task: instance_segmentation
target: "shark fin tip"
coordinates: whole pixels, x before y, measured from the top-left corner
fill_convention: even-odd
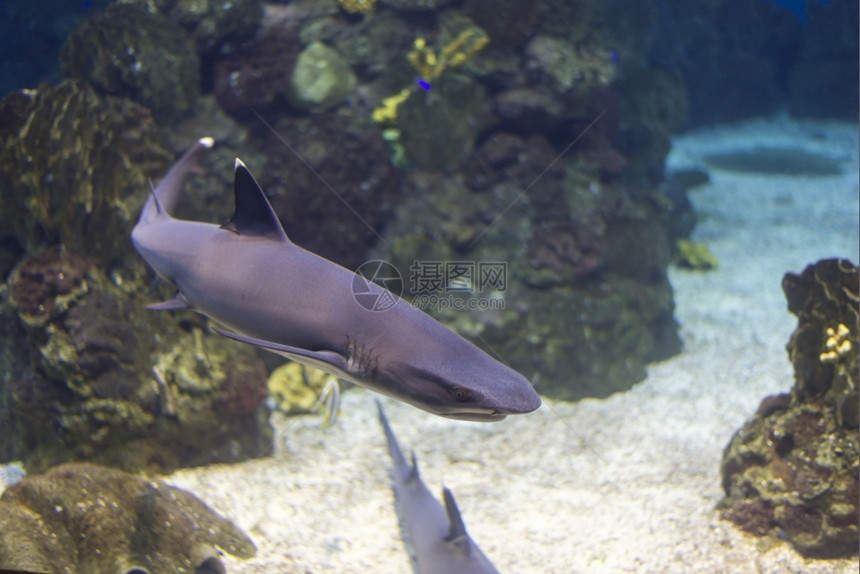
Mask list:
[[[446,512],[449,522],[449,532],[447,540],[463,548],[464,550],[468,548],[469,540],[465,526],[452,492],[447,487],[443,487],[443,496]]]
[[[145,308],[152,311],[175,311],[192,309],[191,305],[187,299],[181,293],[177,293],[174,297],[163,302],[147,305]]]

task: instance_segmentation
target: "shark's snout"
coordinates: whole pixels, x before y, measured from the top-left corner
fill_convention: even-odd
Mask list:
[[[504,406],[481,408],[473,408],[443,409],[437,410],[434,414],[448,418],[459,420],[486,422],[501,421],[509,415],[526,414],[539,408],[542,403],[541,398],[524,378],[524,385],[521,395],[515,400],[506,400]]]

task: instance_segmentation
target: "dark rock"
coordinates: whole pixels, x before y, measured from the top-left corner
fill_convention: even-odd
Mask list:
[[[860,482],[860,449],[857,432],[858,344],[858,268],[846,260],[830,258],[809,266],[800,274],[785,274],[783,285],[790,311],[798,316],[798,325],[787,347],[795,373],[795,383],[790,394],[765,398],[755,415],[735,435],[724,451],[721,471],[725,497],[721,504],[723,516],[756,535],[765,535],[778,528],[804,556],[831,557],[856,555],[858,530],[858,486]]]
[[[271,453],[271,436],[265,399],[266,371],[251,349],[239,348],[221,337],[202,337],[200,326],[182,330],[168,314],[152,313],[82,257],[57,248],[24,259],[1,288],[0,314],[4,319],[0,339],[0,424],[5,429],[0,444],[2,460],[21,459],[30,471],[39,471],[63,461],[86,460],[109,464],[132,470],[146,469],[166,471],[185,466],[242,460]]]
[[[401,132],[400,141],[403,146],[407,163],[413,169],[450,170],[458,168],[472,152],[479,128],[488,114],[485,89],[465,74],[448,71],[435,81],[431,91],[418,90],[398,107],[398,125]]]
[[[545,268],[550,270],[564,282],[575,282],[594,273],[602,262],[604,246],[600,236],[581,223],[562,219],[541,222],[531,240],[529,252],[534,266],[539,270]]]
[[[260,181],[291,239],[304,247],[354,270],[366,261],[366,252],[378,239],[378,234],[392,215],[393,209],[402,198],[399,173],[388,161],[389,151],[378,130],[371,127],[353,126],[347,117],[333,113],[319,113],[308,119],[289,119],[275,125],[276,132],[268,135],[268,169],[260,175]],[[287,147],[280,138],[290,142]]]
[[[213,89],[218,102],[225,111],[246,116],[251,109],[272,102],[277,95],[288,91],[295,62],[301,49],[297,23],[291,21],[283,22],[279,21],[267,27],[256,41],[242,44],[234,53],[217,59],[212,68],[212,77]]]
[[[228,520],[220,516],[192,494],[156,480],[148,480],[114,469],[90,464],[70,463],[52,469],[44,475],[30,476],[7,488],[0,496],[0,568],[43,572],[90,573],[115,572],[226,572],[218,554],[224,552],[242,558],[251,558],[257,551],[249,537]]]
[[[688,184],[683,175],[671,174],[668,179],[658,186],[658,193],[650,196],[660,207],[664,209],[668,217],[668,238],[671,246],[676,246],[679,240],[689,238],[697,223],[698,218],[686,190]]]
[[[494,49],[520,46],[527,41],[535,24],[539,2],[524,2],[520,0],[467,0],[464,7],[464,13],[487,32],[492,41],[491,48]]]
[[[210,54],[229,45],[236,45],[252,37],[261,21],[264,13],[262,0],[231,0],[227,2],[216,0],[126,0],[126,3],[132,3],[148,9],[153,13],[161,14],[185,29],[193,40],[196,51],[201,54]]]
[[[407,12],[416,11],[431,11],[436,10],[454,2],[454,0],[379,0],[380,4],[387,6],[396,10]]]
[[[73,253],[67,253],[57,247],[35,255],[17,270],[17,275],[10,279],[11,295],[23,314],[35,319],[46,315],[53,316],[58,303],[59,297],[68,296],[74,291],[80,290],[85,276],[92,266],[87,260]]]
[[[517,133],[529,135],[544,133],[557,127],[562,121],[562,110],[560,104],[550,95],[527,88],[513,88],[497,95],[494,104],[495,113],[501,118],[501,126]]]
[[[619,118],[612,122],[624,127],[611,137],[617,148],[629,161],[624,170],[629,181],[636,182],[644,179],[657,184],[663,180],[665,159],[671,147],[670,136],[686,122],[688,115],[688,93],[683,81],[678,75],[659,70],[647,68],[629,71],[619,78],[618,87],[610,94],[618,100],[616,112],[610,106],[608,111],[616,113]]]
[[[758,536],[763,536],[772,531],[775,525],[773,509],[768,501],[760,499],[754,499],[750,501],[745,501],[734,506],[725,512],[724,517],[735,523],[745,531]]]
[[[790,393],[779,393],[781,394],[770,395],[762,399],[756,412],[756,416],[765,417],[782,410],[786,410],[790,404]]]
[[[516,162],[520,154],[525,148],[525,142],[520,138],[512,134],[504,132],[494,132],[487,140],[483,142],[471,156],[464,170],[467,184],[474,191],[485,189],[501,180],[504,174],[504,169]]]
[[[192,44],[184,31],[167,17],[149,12],[141,7],[125,4],[114,4],[84,22],[67,40],[61,53],[61,66],[65,77],[86,80],[103,94],[131,99],[147,106],[160,121],[177,120],[200,95],[200,62]]]
[[[502,295],[476,288],[467,295],[472,298],[503,297],[505,306],[498,310],[456,314],[431,307],[426,309],[466,335],[480,334],[477,344],[486,344],[532,381],[543,395],[567,399],[610,395],[645,377],[645,362],[670,356],[681,349],[673,316],[672,291],[664,272],[668,259],[666,229],[650,202],[639,202],[575,166],[574,161],[555,161],[559,154],[544,137],[529,139],[513,160],[508,152],[498,154],[502,175],[482,193],[468,193],[464,181],[451,177],[410,174],[412,201],[402,203],[387,235],[393,251],[386,254],[407,278],[413,261],[502,261],[506,264],[507,284]],[[430,298],[416,297],[419,305]],[[435,293],[444,299],[446,291]],[[483,157],[493,157],[484,149]]]
[[[0,228],[29,253],[60,243],[69,251],[79,253],[94,263],[111,268],[135,256],[127,238],[146,195],[150,180],[159,177],[172,155],[165,147],[162,133],[145,108],[130,101],[98,96],[88,84],[78,81],[65,81],[55,87],[44,86],[36,90],[11,94],[0,103]]]

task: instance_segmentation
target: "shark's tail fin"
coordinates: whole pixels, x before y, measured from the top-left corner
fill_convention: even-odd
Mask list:
[[[150,223],[162,212],[169,214],[173,211],[186,176],[190,173],[200,171],[199,158],[203,151],[214,146],[214,140],[210,137],[205,137],[200,139],[185,152],[151,193],[141,213],[138,224]]]

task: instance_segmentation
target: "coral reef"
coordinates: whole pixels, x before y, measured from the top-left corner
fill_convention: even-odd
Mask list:
[[[675,354],[681,348],[672,314],[672,291],[665,274],[670,252],[662,213],[650,202],[637,205],[618,188],[594,183],[579,172],[572,163],[552,162],[557,153],[543,137],[523,141],[511,135],[500,136],[483,149],[482,158],[501,167],[506,175],[488,191],[468,192],[460,178],[416,172],[408,177],[415,200],[401,205],[388,237],[393,249],[387,254],[400,270],[408,270],[413,261],[504,261],[507,265],[507,283],[501,308],[458,315],[435,308],[425,309],[500,354],[509,364],[530,378],[541,394],[568,399],[607,395],[625,389],[645,376],[645,363]],[[524,202],[517,180],[532,184]],[[495,297],[491,291],[468,293],[477,298]],[[432,201],[426,197],[432,188]]]
[[[431,91],[419,90],[398,106],[398,124],[400,131],[399,140],[403,147],[406,161],[412,169],[450,170],[465,162],[473,148],[485,108],[485,89],[467,76],[457,73],[449,73],[436,80]]]
[[[185,29],[193,41],[196,51],[201,54],[209,54],[233,45],[238,45],[253,36],[263,17],[263,8],[264,4],[262,0],[232,0],[225,2],[218,0],[119,0],[124,4],[131,4],[145,8],[152,13],[162,15]]]
[[[416,91],[414,84],[382,100],[382,105],[373,110],[372,117],[378,123],[398,126],[397,132],[388,131],[395,154],[402,154],[398,163],[419,169],[449,169],[461,163],[473,148],[480,114],[483,110],[484,90],[465,75],[450,75],[442,81],[436,81],[447,70],[463,66],[489,43],[488,35],[466,18],[450,16],[440,19],[441,37],[447,41],[437,55],[422,36],[414,40],[413,49],[406,55],[408,60],[426,87],[424,91]],[[429,89],[432,80],[434,89]]]
[[[134,100],[148,107],[156,118],[162,121],[177,120],[200,95],[200,62],[193,45],[183,30],[167,17],[152,13],[136,5],[114,4],[85,21],[67,40],[61,53],[61,67],[66,77],[86,80],[102,93]]]
[[[786,274],[782,282],[789,310],[798,317],[798,325],[786,348],[794,368],[795,382],[790,394],[764,398],[755,416],[736,433],[724,451],[721,469],[725,498],[721,503],[722,515],[752,534],[782,533],[804,556],[829,557],[856,555],[858,531],[858,489],[860,485],[860,447],[858,443],[858,388],[860,369],[857,352],[860,294],[858,290],[858,268],[845,259],[828,259],[809,266],[800,274]]]
[[[81,463],[70,463],[53,468],[47,474],[27,477],[6,489],[0,496],[0,569],[10,569],[68,574],[129,572],[142,573],[174,572],[179,573],[226,572],[218,554],[222,551],[241,558],[252,558],[256,552],[253,541],[230,521],[220,516],[192,494],[156,480],[148,480],[114,469]]]
[[[147,189],[149,180],[159,175],[173,156],[166,148],[161,129],[156,126],[146,109],[130,101],[98,96],[87,84],[79,81],[65,81],[57,86],[10,94],[0,102],[0,225],[3,235],[13,236],[24,249],[31,252],[52,244],[63,244],[66,249],[83,254],[94,263],[110,268],[133,256],[133,250],[126,238],[145,198],[141,191]]]
[[[530,37],[535,23],[540,3],[534,2],[523,2],[519,0],[467,0],[464,7],[464,14],[473,20],[475,24],[485,30],[489,37],[493,39],[493,49],[518,47]]]
[[[219,104],[225,111],[238,114],[247,114],[248,110],[271,102],[280,94],[286,93],[289,88],[295,62],[301,49],[297,25],[291,20],[274,22],[266,27],[255,42],[243,44],[234,52],[216,60],[211,70],[213,90]]]
[[[321,112],[308,119],[287,121],[276,124],[277,134],[267,134],[268,144],[268,169],[260,175],[260,183],[269,195],[273,206],[291,239],[300,245],[354,270],[365,261],[368,247],[378,239],[378,233],[392,216],[392,209],[401,199],[400,176],[388,160],[388,147],[376,128],[354,126],[346,116]],[[280,140],[279,136],[290,142],[291,150]]]
[[[616,74],[615,65],[609,49],[588,45],[576,46],[563,39],[551,36],[537,35],[526,45],[526,72],[531,75],[538,81],[544,80],[551,83],[551,92],[569,95],[574,88],[581,90],[579,94],[571,94],[580,99],[596,86],[606,86],[612,82]]]
[[[273,370],[267,382],[268,392],[275,406],[284,413],[292,414],[309,412],[319,400],[326,385],[335,378],[320,370],[308,367],[296,362],[290,361]]]
[[[442,48],[438,56],[427,44],[426,40],[420,37],[415,40],[413,50],[407,55],[407,59],[424,80],[428,82],[437,78],[447,69],[461,66],[471,59],[489,43],[489,38],[485,31],[477,27],[467,25],[458,35]]]
[[[642,378],[646,361],[663,358],[680,349],[665,270],[677,239],[688,237],[695,221],[682,186],[666,180],[662,170],[671,132],[684,122],[687,95],[681,73],[658,71],[647,59],[650,37],[636,27],[652,18],[650,6],[614,0],[549,0],[545,2],[393,0],[367,1],[262,3],[258,0],[125,0],[94,16],[70,38],[64,56],[67,71],[85,79],[14,96],[0,106],[0,181],[23,183],[1,196],[0,274],[10,277],[0,309],[7,322],[1,354],[5,394],[0,415],[15,431],[0,438],[0,456],[22,458],[31,470],[69,459],[99,460],[129,468],[164,468],[257,456],[270,451],[262,369],[252,352],[207,335],[199,316],[143,313],[144,268],[124,238],[146,195],[147,179],[158,180],[170,158],[193,138],[212,134],[219,143],[185,191],[176,216],[212,220],[230,215],[228,160],[236,154],[254,166],[292,240],[352,269],[373,256],[392,259],[404,270],[416,260],[505,262],[508,272],[504,290],[457,295],[506,303],[504,308],[466,314],[436,309],[437,315],[468,335],[482,337],[550,395],[568,398],[608,395]],[[62,245],[63,280],[52,276],[54,263],[21,262],[49,245]],[[99,96],[106,89],[144,103]],[[33,424],[21,417],[21,408],[33,409]],[[32,290],[24,285],[41,277],[46,284]],[[73,252],[88,264],[77,268]]]
[[[200,328],[176,329],[168,315],[143,311],[137,302],[80,255],[54,248],[23,259],[0,289],[0,313],[5,318],[0,333],[0,423],[4,427],[0,448],[4,460],[21,459],[30,471],[38,471],[65,460],[91,460],[134,470],[142,468],[164,470],[219,461],[239,460],[271,453],[271,433],[264,404],[266,371],[251,349],[240,348],[219,337],[202,338]],[[161,333],[163,346],[155,348],[155,332]]]
[[[342,103],[352,92],[356,83],[356,76],[337,52],[333,49],[320,42],[313,42],[299,54],[292,73],[290,88],[288,94],[293,105],[302,110],[317,111],[325,111]]]
[[[373,11],[376,5],[376,0],[338,0],[339,3],[345,11],[353,14],[358,13],[364,14]]]
[[[687,239],[679,239],[676,245],[676,249],[673,258],[675,264],[683,268],[702,271],[715,269],[718,265],[718,261],[705,244],[691,241]]]
[[[33,255],[26,264],[18,268],[15,275],[10,278],[11,296],[20,309],[20,315],[28,324],[38,324],[44,318],[55,316],[55,312],[65,310],[69,302],[74,300],[86,291],[84,284],[84,278],[91,268],[90,263],[82,257],[74,253],[65,253],[58,247]]]
[[[454,0],[380,0],[381,4],[382,4],[397,10],[410,11],[429,11],[436,10],[454,2]]]

